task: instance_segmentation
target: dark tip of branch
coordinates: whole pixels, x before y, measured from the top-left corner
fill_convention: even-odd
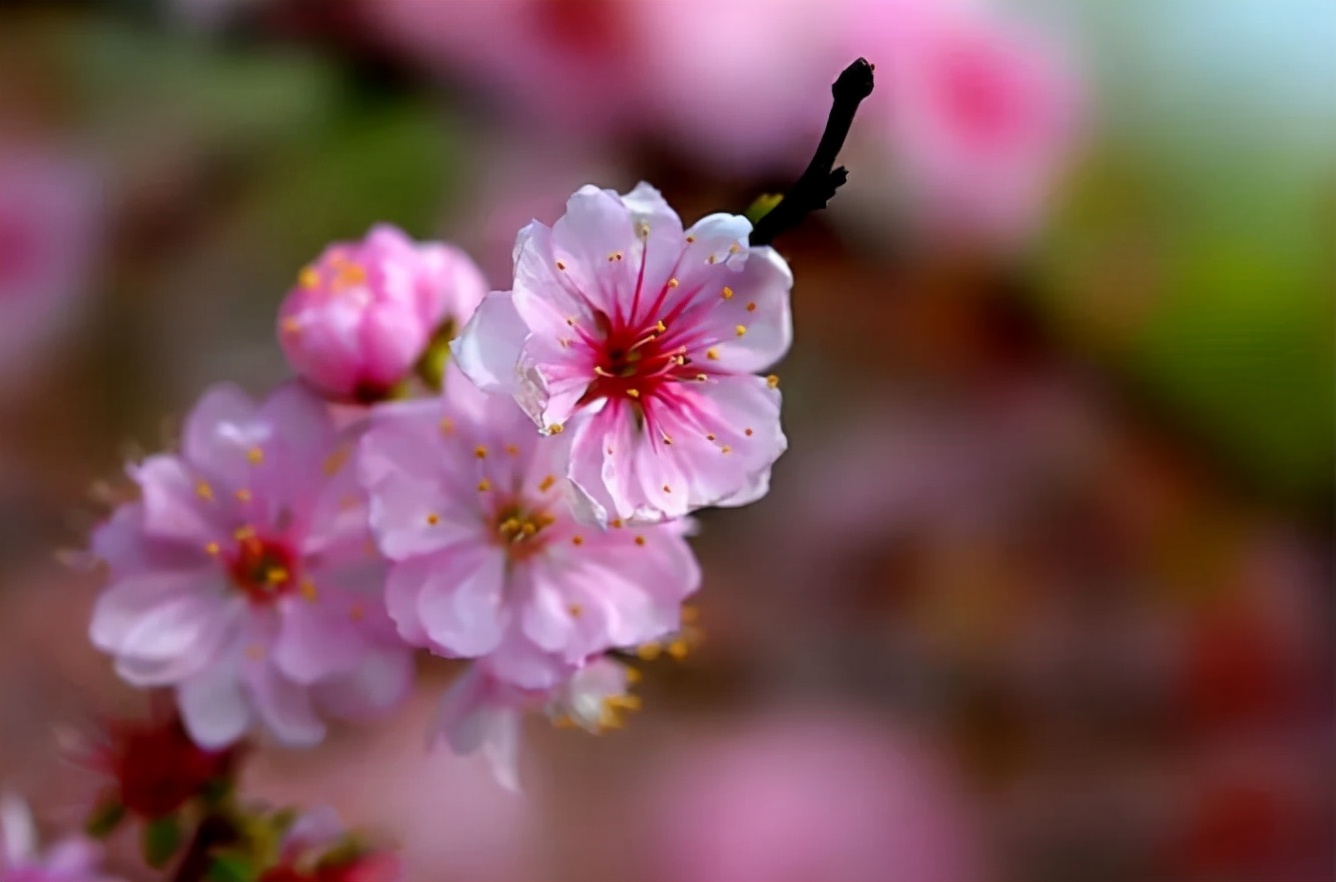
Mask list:
[[[806,215],[824,208],[847,179],[847,172],[843,167],[836,169],[834,164],[843,145],[861,101],[870,95],[874,86],[873,65],[863,58],[859,58],[843,70],[832,85],[833,101],[824,132],[807,167],[774,208],[757,221],[750,239],[752,245],[768,245],[781,233],[797,225]]]

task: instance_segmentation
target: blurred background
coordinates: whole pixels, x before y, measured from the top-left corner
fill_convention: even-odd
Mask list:
[[[532,217],[551,223],[577,185],[655,183],[688,221],[783,189],[803,167],[823,125],[834,75],[859,54],[876,63],[878,82],[842,155],[851,181],[829,209],[777,243],[795,270],[796,345],[781,368],[789,444],[766,499],[746,509],[706,512],[697,546],[705,567],[697,646],[687,658],[643,663],[645,710],[625,730],[595,738],[533,720],[523,763],[525,798],[500,791],[481,763],[423,751],[423,732],[451,669],[426,663],[413,705],[381,727],[343,729],[315,752],[260,748],[248,780],[256,795],[333,806],[400,842],[417,882],[632,879],[653,882],[1096,882],[1138,879],[1320,882],[1333,878],[1333,304],[1336,276],[1336,5],[1320,0],[1080,0],[982,5],[934,0],[107,0],[0,2],[0,786],[28,796],[50,830],[79,817],[99,782],[62,761],[57,735],[146,707],[85,639],[96,581],[57,562],[100,516],[94,488],[214,381],[233,378],[258,393],[286,374],[273,333],[275,308],[300,267],[331,240],[359,238],[375,220],[469,248],[498,289],[508,288],[514,232]]]

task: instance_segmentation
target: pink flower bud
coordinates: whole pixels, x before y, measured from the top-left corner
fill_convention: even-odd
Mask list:
[[[295,372],[326,395],[344,400],[375,401],[407,376],[439,333],[448,339],[469,317],[488,289],[481,272],[463,251],[441,243],[416,243],[394,227],[385,224],[374,226],[362,241],[333,243],[311,264],[302,269],[279,312],[277,336]]]

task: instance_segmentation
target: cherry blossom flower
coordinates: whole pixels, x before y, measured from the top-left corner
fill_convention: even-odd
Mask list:
[[[595,734],[623,726],[623,715],[640,707],[639,697],[628,694],[632,670],[604,656],[570,672],[563,680],[546,689],[520,689],[496,677],[486,660],[474,663],[454,682],[443,698],[434,736],[444,739],[457,754],[466,755],[481,752],[491,766],[498,782],[509,790],[519,791],[519,754],[522,717],[527,711],[542,710],[559,726],[577,726]]]
[[[300,273],[297,282],[280,309],[278,323],[279,340],[296,372],[321,392],[344,400],[377,401],[407,376],[438,333],[446,340],[468,319],[489,288],[480,271],[465,253],[445,243],[415,243],[393,226],[379,224],[362,241],[334,243]]]
[[[687,229],[655,189],[643,183],[624,196],[587,185],[570,197],[565,215],[550,228],[535,221],[521,231],[516,244],[514,289],[489,294],[452,348],[461,368],[482,390],[513,396],[546,435],[572,428],[567,475],[581,519],[601,522],[619,519],[639,523],[677,518],[705,505],[746,505],[767,492],[771,466],[787,445],[779,420],[778,378],[754,376],[785,355],[792,338],[789,267],[772,248],[747,246],[751,223],[739,216],[714,213]]]
[[[220,384],[207,392],[187,419],[181,452],[151,456],[129,470],[143,498],[120,507],[93,535],[92,550],[109,568],[109,584],[95,606],[90,632],[94,645],[115,656],[117,673],[135,686],[174,686],[186,729],[199,745],[214,749],[236,741],[258,719],[287,745],[317,743],[326,733],[320,711],[340,716],[358,716],[390,708],[405,694],[411,675],[410,651],[398,642],[382,607],[384,564],[375,553],[367,528],[365,502],[350,465],[352,439],[337,432],[322,401],[293,383],[257,405],[235,387]]]
[[[1081,94],[1072,60],[1054,35],[971,3],[890,0],[865,6],[860,32],[849,41],[878,62],[878,88],[868,105],[874,122],[879,112],[888,144],[900,166],[894,186],[907,190],[917,212],[926,223],[1014,237],[1031,229],[1040,218],[1053,182],[1077,135]]]
[[[22,801],[11,795],[5,795],[0,801],[0,876],[0,882],[108,882],[108,878],[96,868],[103,853],[97,844],[83,837],[73,836],[63,839],[43,852],[38,849],[37,836],[29,809]]]
[[[542,438],[512,400],[480,392],[451,366],[441,399],[385,405],[360,444],[359,471],[370,497],[370,522],[382,552],[393,562],[386,589],[387,608],[405,641],[446,657],[487,658],[494,676],[520,688],[549,689],[592,654],[656,639],[679,626],[681,601],[699,587],[700,571],[679,523],[640,528],[586,529],[571,515],[560,467],[566,456],[562,439]]]
[[[283,837],[278,863],[260,874],[258,882],[394,882],[403,876],[399,859],[391,853],[371,848],[343,826],[333,808],[323,807],[306,812],[294,821]]]

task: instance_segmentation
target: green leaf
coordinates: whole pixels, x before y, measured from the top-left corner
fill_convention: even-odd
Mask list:
[[[258,876],[258,869],[249,858],[243,854],[235,853],[223,853],[215,856],[206,874],[207,882],[253,882]]]
[[[110,799],[95,808],[85,824],[85,832],[92,838],[104,838],[112,833],[124,818],[126,814],[126,808],[118,800]]]
[[[166,865],[181,847],[184,837],[179,821],[173,814],[147,823],[143,832],[142,847],[144,859],[151,868],[160,869]]]

